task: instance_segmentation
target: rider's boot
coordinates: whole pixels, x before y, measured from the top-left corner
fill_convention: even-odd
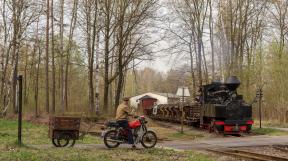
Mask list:
[[[135,144],[132,144],[132,149],[136,149],[137,148]]]

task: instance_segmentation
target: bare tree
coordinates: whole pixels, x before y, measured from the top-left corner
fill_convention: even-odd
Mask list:
[[[71,17],[69,33],[68,43],[66,57],[65,74],[65,85],[64,89],[65,93],[64,95],[65,109],[68,110],[68,81],[69,73],[70,55],[72,54],[70,54],[72,46],[73,41],[74,31],[76,26],[77,18],[78,4],[78,0],[74,0],[73,3],[72,13]]]
[[[116,40],[117,54],[117,70],[115,74],[117,77],[117,83],[115,101],[115,106],[118,106],[119,102],[122,92],[125,78],[125,74],[129,64],[135,59],[143,57],[143,55],[148,54],[143,50],[141,51],[144,53],[139,54],[139,50],[143,49],[141,45],[143,39],[145,35],[139,32],[139,26],[143,25],[143,22],[147,21],[151,15],[150,11],[154,7],[157,1],[151,0],[149,1],[138,1],[129,3],[128,1],[120,1],[117,5],[117,31],[116,36],[117,42]]]
[[[54,113],[55,113],[55,108],[56,98],[55,100],[56,94],[56,78],[55,78],[56,76],[55,69],[56,71],[55,66],[55,42],[54,38],[55,40],[54,33],[54,0],[51,0],[51,5],[50,9],[51,15],[51,49],[52,65],[52,107],[51,112]]]
[[[50,24],[49,26],[50,12],[50,1],[48,0],[46,2],[46,40],[45,45],[46,43],[45,54],[45,79],[46,77],[45,82],[46,82],[45,86],[46,94],[46,98],[45,102],[46,100],[45,106],[46,112],[49,113],[49,32]]]

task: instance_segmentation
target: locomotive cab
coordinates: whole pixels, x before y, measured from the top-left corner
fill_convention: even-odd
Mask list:
[[[200,124],[203,128],[207,128],[211,131],[223,132],[225,134],[236,134],[244,132],[249,132],[253,123],[252,116],[252,107],[243,100],[243,96],[237,94],[237,88],[241,85],[239,80],[236,76],[232,76],[227,79],[225,83],[213,82],[210,84],[202,86],[201,91],[200,99],[201,107],[200,120]]]

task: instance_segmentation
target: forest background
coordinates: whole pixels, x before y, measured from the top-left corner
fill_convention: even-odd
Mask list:
[[[263,119],[276,121],[281,123],[288,122],[288,67],[288,12],[288,0],[164,0],[80,0],[0,0],[0,108],[2,116],[17,112],[17,85],[16,76],[20,74],[24,76],[23,91],[23,100],[25,113],[37,116],[44,114],[49,114],[71,112],[83,112],[104,115],[112,114],[123,96],[132,96],[148,92],[176,93],[177,86],[187,85],[193,98],[197,96],[199,86],[215,80],[223,80],[232,74],[239,77],[242,83],[239,91],[249,103],[253,102],[257,89],[263,88]],[[254,117],[258,118],[258,107],[253,105]]]

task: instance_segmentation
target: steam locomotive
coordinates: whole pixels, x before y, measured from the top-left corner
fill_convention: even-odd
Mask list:
[[[226,134],[230,134],[249,133],[251,129],[253,123],[252,114],[252,108],[249,104],[244,101],[243,96],[237,93],[237,88],[239,87],[240,83],[239,79],[235,76],[229,76],[225,82],[214,81],[210,84],[205,85],[201,86],[199,92],[201,93],[194,103],[187,103],[183,105],[184,119],[185,124],[191,125],[197,127],[207,129],[211,132],[217,132]],[[175,104],[165,104],[157,105],[151,108],[150,116],[152,119],[176,122],[180,123],[182,115],[182,109],[179,103]]]

